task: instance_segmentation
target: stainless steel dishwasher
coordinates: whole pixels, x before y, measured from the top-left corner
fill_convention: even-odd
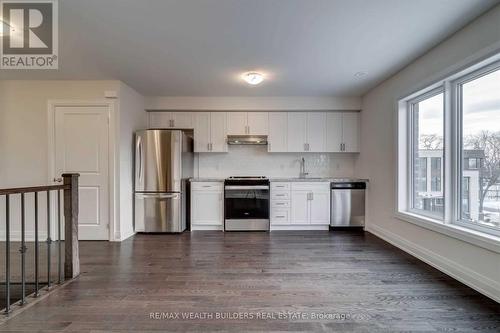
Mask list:
[[[365,223],[365,200],[366,182],[331,182],[331,208],[330,227],[363,227]]]

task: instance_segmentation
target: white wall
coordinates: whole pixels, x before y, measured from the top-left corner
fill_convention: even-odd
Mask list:
[[[119,181],[115,183],[120,187],[117,191],[119,194],[119,209],[117,209],[117,224],[114,231],[116,240],[122,240],[127,238],[134,234],[133,223],[133,146],[134,142],[133,138],[133,134],[136,130],[147,128],[147,115],[144,109],[144,97],[138,93],[127,85],[120,83],[119,100],[119,117],[117,133],[119,137],[118,143],[119,165]]]
[[[396,101],[401,97],[441,78],[465,65],[472,60],[495,50],[500,50],[500,5],[490,11],[389,79],[365,95],[363,99],[361,122],[362,139],[360,156],[356,164],[356,176],[370,178],[370,183],[368,195],[367,230],[387,240],[490,296],[500,302],[500,254],[395,218],[396,190]]]
[[[267,97],[191,97],[187,96],[173,97],[164,96],[166,97],[146,97],[146,109],[149,110],[261,110],[265,111],[282,110],[360,110],[362,100],[358,97],[321,97],[299,96]]]
[[[67,100],[71,99],[86,100],[104,99],[104,90],[119,90],[119,81],[31,81],[0,80],[0,188],[45,185],[49,183],[48,174],[48,100],[54,99]],[[20,237],[20,203],[19,196],[13,196],[11,200],[12,224],[11,230],[14,239]],[[28,194],[26,203],[27,211],[26,217],[28,238],[33,238],[33,196]],[[40,194],[40,238],[46,238],[46,229],[45,194]],[[0,197],[0,239],[4,237],[5,223],[5,199]]]
[[[207,177],[224,178],[229,176],[242,175],[249,175],[275,177],[299,177],[299,158],[304,157],[306,161],[306,171],[310,173],[308,177],[349,177],[353,176],[354,164],[358,154],[300,153],[267,153],[267,146],[229,146],[228,153],[198,153],[197,173],[199,177]]]

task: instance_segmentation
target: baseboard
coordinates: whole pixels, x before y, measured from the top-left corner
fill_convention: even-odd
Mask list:
[[[121,241],[123,241],[135,235],[135,233],[136,232],[133,231],[129,232],[129,233],[122,236],[120,240]]]
[[[223,226],[221,225],[191,225],[191,231],[205,231],[216,230],[220,231],[223,230]]]
[[[490,298],[500,303],[500,283],[475,272],[470,269],[422,247],[378,226],[370,224],[365,230],[384,240],[428,264]]]
[[[329,230],[329,225],[271,225],[270,230],[273,231],[284,231],[288,230],[293,231],[301,231],[316,230]]]

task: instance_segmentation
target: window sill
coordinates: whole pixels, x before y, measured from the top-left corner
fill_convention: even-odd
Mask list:
[[[449,224],[445,224],[441,221],[406,212],[396,212],[396,218],[419,226],[463,241],[486,249],[500,254],[500,237],[473,230],[456,225]]]

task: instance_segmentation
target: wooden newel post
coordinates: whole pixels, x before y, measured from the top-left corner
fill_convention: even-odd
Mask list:
[[[65,228],[65,257],[64,270],[65,278],[68,279],[74,278],[80,274],[79,250],[78,239],[78,221],[79,209],[78,186],[78,182],[79,174],[75,173],[68,173],[66,174],[62,174],[64,181],[64,185],[70,185],[70,189],[64,189],[64,206]]]

